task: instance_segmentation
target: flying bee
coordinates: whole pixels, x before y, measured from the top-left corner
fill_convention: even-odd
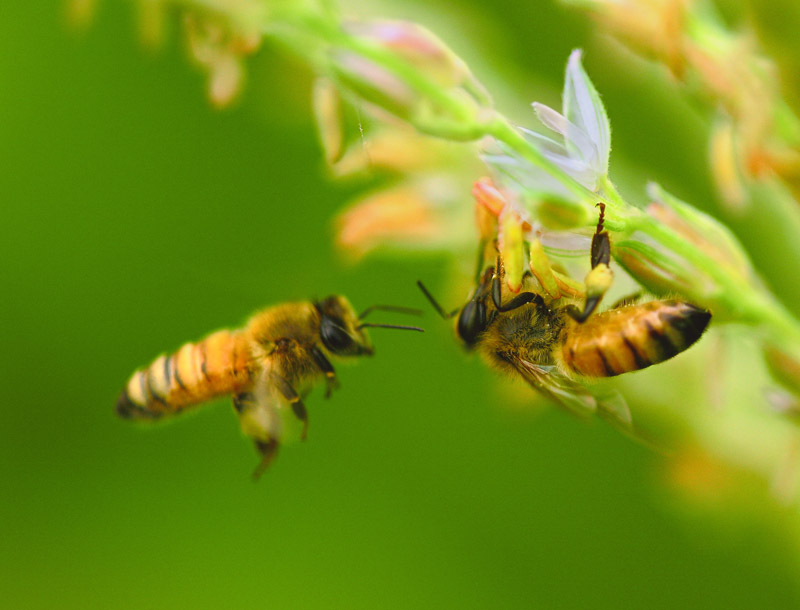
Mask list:
[[[321,301],[280,304],[255,314],[242,329],[218,331],[195,343],[187,343],[171,355],[160,355],[149,367],[135,371],[120,395],[116,405],[117,414],[126,419],[153,420],[174,414],[221,396],[230,394],[244,434],[252,439],[262,459],[253,476],[259,477],[274,458],[287,431],[287,422],[284,418],[288,407],[302,426],[301,438],[306,439],[308,417],[304,399],[314,384],[324,378],[327,385],[326,398],[338,387],[336,371],[328,358],[370,356],[374,351],[365,328],[374,327],[421,331],[418,327],[362,322],[374,310],[419,314],[419,310],[385,305],[374,305],[358,315],[344,296],[331,296]]]
[[[572,412],[582,415],[601,412],[625,428],[630,428],[630,417],[622,397],[600,398],[580,382],[588,378],[610,377],[642,369],[669,359],[687,349],[699,339],[710,321],[710,313],[691,304],[677,300],[660,300],[638,303],[623,302],[603,313],[593,314],[613,279],[610,269],[610,238],[603,228],[604,206],[600,203],[600,216],[591,247],[591,269],[586,278],[582,310],[575,294],[564,293],[554,296],[543,289],[542,275],[553,272],[548,265],[535,264],[531,254],[531,271],[524,273],[521,291],[515,295],[503,280],[503,263],[498,253],[494,264],[478,274],[477,284],[465,306],[447,313],[420,281],[418,286],[439,314],[446,319],[457,316],[456,333],[467,349],[478,351],[490,365],[504,372],[520,376],[529,384]],[[482,242],[480,261],[483,266],[485,246]],[[561,275],[551,285],[563,284]]]

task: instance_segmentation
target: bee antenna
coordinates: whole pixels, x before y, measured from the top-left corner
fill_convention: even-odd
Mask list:
[[[366,327],[388,328],[392,329],[411,330],[420,332],[424,332],[424,329],[414,326],[383,324],[367,323],[363,323],[356,327],[360,330],[360,329]]]
[[[376,304],[378,305],[373,305],[364,310],[358,317],[359,320],[366,318],[370,313],[377,310],[384,311],[389,311],[401,313],[405,313],[411,315],[421,316],[424,313],[418,309],[399,306]]]
[[[458,313],[459,309],[457,309],[449,313],[445,312],[439,303],[427,289],[422,282],[418,280],[417,284],[420,289],[432,305],[437,312],[442,318],[446,320],[451,318]]]

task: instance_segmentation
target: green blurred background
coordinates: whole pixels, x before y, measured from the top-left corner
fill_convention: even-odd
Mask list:
[[[188,65],[176,40],[156,56],[140,48],[130,6],[106,3],[91,29],[77,36],[50,3],[4,3],[0,9],[0,244],[3,407],[0,411],[0,606],[4,608],[620,608],[794,608],[800,603],[796,559],[782,535],[757,522],[714,520],[683,513],[659,483],[665,458],[631,442],[604,425],[583,425],[562,414],[505,408],[492,373],[462,354],[446,324],[428,314],[425,335],[374,331],[377,357],[341,371],[342,389],[327,403],[318,392],[309,397],[311,429],[307,444],[288,447],[258,485],[248,477],[257,460],[226,400],[166,425],[145,429],[117,419],[112,411],[115,397],[135,366],[219,327],[237,325],[264,304],[342,292],[360,308],[378,302],[423,306],[415,279],[447,286],[449,265],[444,259],[373,261],[349,268],[332,252],[330,218],[358,189],[326,180],[308,109],[309,78],[301,66],[267,46],[251,64],[251,86],[234,110],[214,112],[204,98],[202,77]],[[451,34],[408,5],[382,11],[427,22],[472,62],[486,49],[518,79],[509,84],[522,99],[542,98],[539,83],[555,96],[570,48],[590,45],[590,25],[582,16],[547,2],[507,1],[488,6],[463,1]],[[615,122],[616,147],[637,150],[638,162],[680,196],[709,200],[704,134],[696,131],[690,111],[640,93],[610,66],[586,60]]]

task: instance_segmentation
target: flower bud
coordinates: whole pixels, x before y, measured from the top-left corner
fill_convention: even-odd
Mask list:
[[[402,118],[408,118],[411,114],[415,104],[418,100],[416,93],[400,78],[379,64],[352,51],[336,50],[331,53],[332,67],[333,73],[337,81],[355,93],[365,101],[385,109]]]
[[[372,20],[370,21],[350,21],[344,24],[343,28],[346,33],[371,41],[391,51],[411,64],[438,85],[449,88],[459,86],[471,77],[469,70],[464,62],[430,31],[415,23],[397,20]]]
[[[648,186],[648,192],[654,200],[647,208],[647,212],[700,249],[720,266],[725,267],[743,279],[751,282],[754,276],[752,266],[743,248],[735,236],[723,225],[714,219],[671,195],[653,183]]]
[[[342,102],[338,91],[331,81],[321,77],[314,83],[312,95],[312,104],[318,135],[326,161],[330,166],[339,161],[344,153],[344,119],[342,113]]]
[[[208,95],[211,102],[218,107],[223,107],[232,103],[242,90],[245,74],[243,60],[245,55],[253,52],[257,49],[260,38],[252,28],[242,26],[238,21],[197,11],[186,13],[184,19],[185,36],[189,54],[192,60],[208,73]]]
[[[424,183],[403,184],[375,192],[356,202],[336,218],[336,245],[348,255],[356,260],[379,248],[398,248],[404,250],[429,250],[452,246],[448,241],[456,237],[446,213],[440,213],[437,206],[436,186]]]
[[[481,116],[481,110],[491,105],[490,97],[471,74],[462,60],[428,30],[409,22],[376,20],[362,22],[354,21],[342,25],[343,33],[351,39],[329,50],[331,75],[343,86],[349,89],[364,100],[405,120],[424,132],[445,134],[448,139],[472,140],[482,134],[476,126]]]
[[[220,54],[209,67],[208,91],[209,99],[216,108],[223,108],[231,104],[238,96],[242,89],[244,78],[244,69],[239,58],[231,54]]]
[[[678,292],[686,294],[691,294],[699,288],[695,283],[700,281],[700,276],[693,276],[690,268],[684,263],[679,262],[660,250],[644,242],[632,239],[615,242],[614,247],[614,258],[624,269],[650,292],[658,296],[664,296]]]
[[[739,153],[735,144],[735,136],[732,122],[727,120],[717,120],[713,127],[710,143],[710,165],[713,178],[725,202],[733,211],[738,213],[742,212],[745,205],[747,196],[739,163]]]

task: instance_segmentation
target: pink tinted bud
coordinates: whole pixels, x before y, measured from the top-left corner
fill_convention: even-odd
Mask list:
[[[466,66],[442,41],[426,28],[411,22],[396,20],[373,20],[371,21],[352,21],[345,24],[343,29],[348,33],[371,40],[392,51],[422,71],[438,84],[448,87],[458,86],[471,76]]]
[[[356,93],[366,101],[383,108],[401,117],[408,117],[412,110],[417,99],[416,95],[405,82],[380,65],[356,53],[349,51],[337,50],[332,53],[332,63],[333,71],[338,81]]]

